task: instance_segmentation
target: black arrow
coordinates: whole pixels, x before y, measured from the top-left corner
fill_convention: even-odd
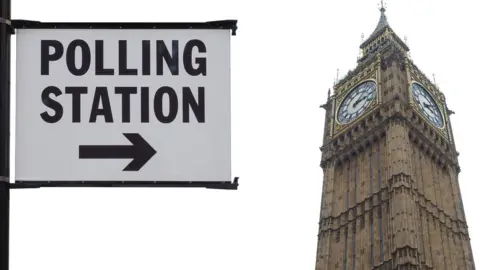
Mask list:
[[[127,159],[131,158],[132,160],[122,171],[138,171],[156,154],[156,150],[151,147],[151,145],[146,142],[142,136],[137,133],[122,133],[133,145],[79,145],[79,159]]]

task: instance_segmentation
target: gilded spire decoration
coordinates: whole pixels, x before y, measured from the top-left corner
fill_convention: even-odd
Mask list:
[[[358,54],[357,60],[361,58],[362,56],[362,50],[360,47],[359,52],[359,56]],[[362,33],[361,36],[361,43],[363,43],[364,39],[364,33]]]

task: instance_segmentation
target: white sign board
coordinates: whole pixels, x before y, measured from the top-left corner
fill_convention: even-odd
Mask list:
[[[230,30],[216,29],[18,29],[16,35],[16,181],[189,181],[193,182],[214,181],[229,181],[231,176],[230,53]]]

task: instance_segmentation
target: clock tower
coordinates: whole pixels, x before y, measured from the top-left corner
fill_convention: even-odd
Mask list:
[[[428,79],[408,56],[409,48],[395,33],[389,25],[382,3],[378,25],[373,32],[360,46],[362,52],[357,67],[336,83],[325,104],[321,106],[326,112],[321,164],[324,173],[317,251],[316,270],[414,269],[419,270],[471,270],[475,269],[458,180],[460,170],[450,120],[451,111],[447,107],[445,97],[435,84]]]

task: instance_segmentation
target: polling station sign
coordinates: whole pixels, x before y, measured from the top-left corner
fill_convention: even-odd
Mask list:
[[[27,28],[16,31],[16,182],[90,181],[191,182],[223,182],[231,180],[230,39],[232,29],[191,29],[187,27],[178,29],[165,29],[151,28],[133,29],[126,27],[111,28],[37,27]]]

